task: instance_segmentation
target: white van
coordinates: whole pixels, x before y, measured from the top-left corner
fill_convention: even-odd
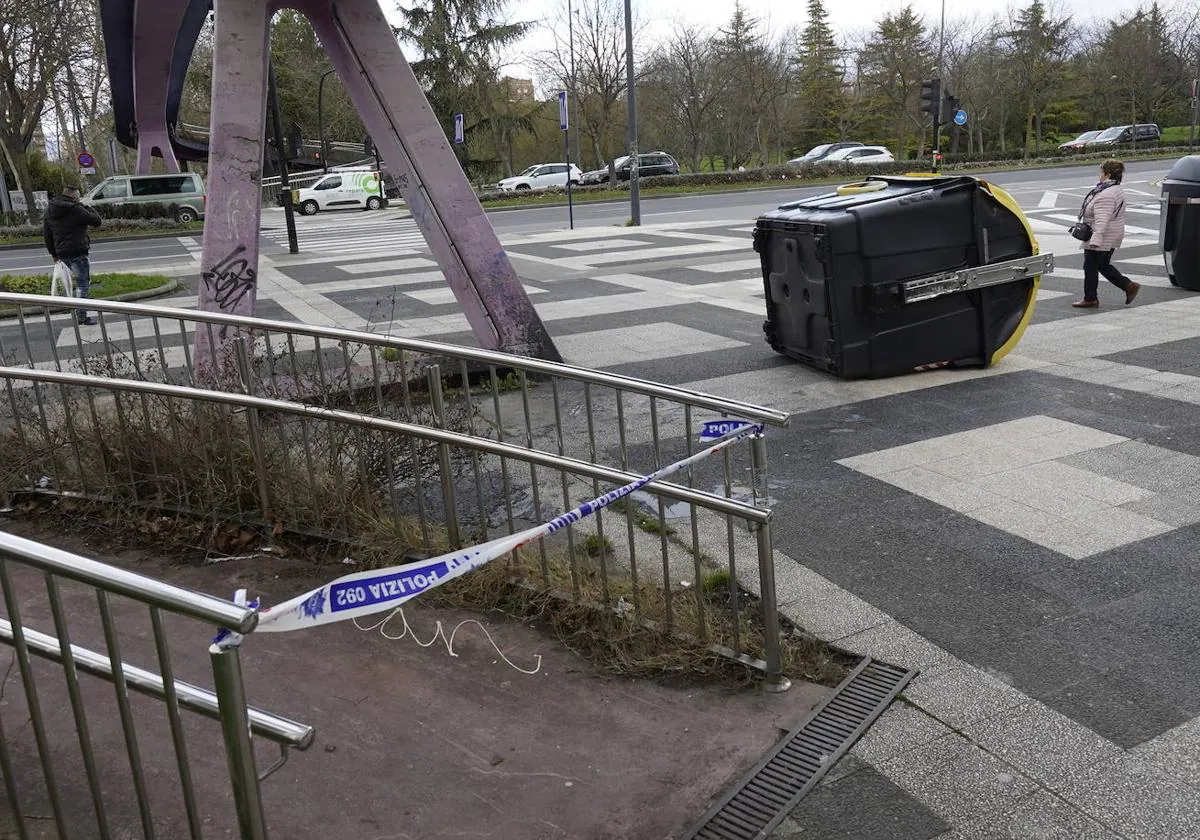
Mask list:
[[[378,172],[367,170],[333,171],[321,177],[309,187],[293,190],[293,203],[303,215],[310,216],[324,210],[364,208],[370,210],[380,210],[385,204],[380,179]]]

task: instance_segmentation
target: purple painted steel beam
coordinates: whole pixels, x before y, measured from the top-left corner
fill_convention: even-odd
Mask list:
[[[188,6],[188,0],[135,0],[133,47],[133,67],[135,114],[137,137],[137,173],[146,174],[151,171],[153,150],[157,148],[169,172],[179,172],[179,166],[172,145],[166,119],[168,92],[176,39]]]
[[[552,360],[561,359],[453,152],[442,129],[376,0],[294,0],[286,4],[307,14],[398,186],[415,220],[482,346]]]
[[[198,307],[202,310],[253,316],[257,289],[261,195],[260,179],[263,165],[270,16],[274,10],[261,0],[215,0],[216,19],[214,43],[210,157]],[[197,327],[195,357],[200,372],[206,376],[227,374],[232,359],[222,352],[231,336]]]

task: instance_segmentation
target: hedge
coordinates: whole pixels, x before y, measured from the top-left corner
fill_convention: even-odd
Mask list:
[[[105,234],[112,233],[137,233],[177,229],[179,225],[172,216],[163,218],[147,218],[115,219],[107,220],[98,231]],[[43,234],[42,224],[30,224],[26,223],[8,227],[0,227],[0,238],[40,238]]]
[[[127,221],[167,219],[174,221],[180,205],[157,202],[91,206],[105,220],[118,220]],[[9,230],[31,224],[30,214],[22,211],[0,213],[0,228],[7,234]],[[41,218],[42,212],[38,210],[38,218]]]

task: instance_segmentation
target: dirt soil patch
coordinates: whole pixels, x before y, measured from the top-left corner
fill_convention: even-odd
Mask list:
[[[460,837],[524,840],[677,838],[728,784],[747,770],[785,731],[796,726],[831,689],[799,682],[786,694],[770,695],[753,686],[603,676],[540,626],[495,614],[483,615],[419,605],[405,609],[405,619],[422,643],[431,640],[438,625],[455,641],[453,658],[442,641],[427,647],[343,623],[304,633],[251,635],[241,649],[251,704],[317,727],[317,742],[262,784],[271,835],[294,838],[351,837],[408,840]],[[0,519],[5,530],[190,588],[227,596],[241,586],[266,592],[269,604],[315,586],[340,570],[315,575],[307,562],[263,556],[204,566],[182,553],[120,548],[87,533],[48,533],[33,520]],[[196,785],[215,837],[229,826],[231,804],[215,724],[188,720]],[[177,777],[164,735],[148,725],[163,710],[146,701],[142,742],[153,792],[173,802],[156,813],[160,836],[187,835],[172,785]],[[178,678],[211,686],[205,629],[192,622],[171,622],[168,627]],[[37,772],[31,741],[14,668],[5,687],[5,729],[28,774],[23,790],[35,785]],[[144,607],[114,598],[117,622],[133,631],[122,658],[146,667],[154,666]],[[103,767],[125,765],[119,721],[113,713],[88,718]],[[68,614],[81,617],[71,641],[96,650],[104,644],[84,615],[95,610],[95,596],[87,589],[64,586]],[[37,630],[53,631],[37,589],[39,575],[16,575],[26,623]],[[48,693],[42,704],[56,745],[66,749],[76,738],[68,706]],[[114,798],[109,817],[118,836],[138,827],[136,805],[127,784]],[[69,798],[87,815],[86,787],[64,770]],[[260,745],[260,770],[275,758],[267,745]],[[393,636],[404,627],[397,617],[384,629]]]

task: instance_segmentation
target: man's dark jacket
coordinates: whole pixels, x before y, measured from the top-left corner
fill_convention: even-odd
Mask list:
[[[89,227],[99,227],[102,223],[101,217],[91,208],[64,195],[59,195],[50,200],[44,219],[43,229],[45,245],[51,257],[55,260],[71,260],[88,254],[90,246]]]

